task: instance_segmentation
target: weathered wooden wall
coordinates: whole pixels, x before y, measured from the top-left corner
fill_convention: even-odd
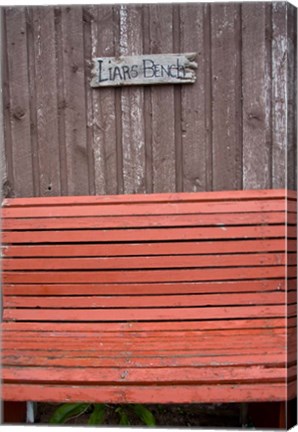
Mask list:
[[[2,23],[4,135],[4,152],[5,169],[2,175],[4,195],[19,196],[104,194],[263,188],[296,187],[296,111],[296,9],[286,2],[260,3],[115,5],[56,7],[7,7],[3,9]],[[195,85],[90,89],[91,57],[153,53],[194,52],[198,53],[197,81]]]

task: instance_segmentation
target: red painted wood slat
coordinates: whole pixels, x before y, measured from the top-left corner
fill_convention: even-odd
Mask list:
[[[259,293],[257,297],[255,293],[228,294],[194,295],[140,296],[123,296],[105,297],[91,296],[65,297],[59,296],[55,297],[45,296],[41,297],[27,296],[23,297],[19,296],[15,297],[11,296],[3,298],[3,308],[41,308],[45,309],[52,308],[92,308],[113,308],[117,307],[121,308],[162,307],[172,307],[229,305],[256,304],[281,304],[286,301],[285,292],[281,292],[273,293]],[[288,296],[287,302],[291,301],[292,296]]]
[[[248,240],[244,239],[238,240],[218,240],[199,242],[195,241],[189,242],[182,242],[161,243],[157,242],[153,243],[100,244],[92,245],[93,244],[54,245],[10,245],[2,248],[4,256],[11,257],[59,257],[104,256],[129,256],[144,255],[148,256],[153,255],[175,255],[208,254],[258,252],[284,252],[288,249],[290,251],[296,251],[296,242],[293,240],[285,241],[285,238],[275,239],[260,239],[256,240]]]
[[[226,213],[260,212],[285,211],[285,200],[271,200],[261,200],[243,201],[238,201],[202,202],[185,202],[171,203],[170,201],[159,203],[137,203],[128,205],[121,203],[114,205],[108,205],[101,206],[98,204],[75,206],[67,206],[63,205],[57,206],[17,207],[16,208],[4,206],[2,210],[2,218],[8,218],[45,217],[95,216],[102,215],[108,216],[127,215],[154,215],[175,214]],[[295,201],[288,201],[288,211],[293,212],[297,211]]]
[[[17,284],[19,285],[5,284],[2,287],[2,292],[4,296],[17,295],[26,296],[39,295],[37,296],[60,295],[70,295],[74,296],[81,295],[141,295],[148,294],[152,295],[163,294],[178,294],[211,293],[254,292],[281,291],[295,289],[297,285],[295,279],[290,279],[286,285],[285,279],[274,279],[272,280],[247,280],[243,281],[191,282],[162,283],[116,284],[56,284]]]
[[[140,368],[127,370],[123,368],[98,369],[94,368],[55,368],[51,367],[45,368],[39,367],[35,368],[25,367],[20,369],[5,367],[2,370],[2,378],[4,382],[34,382],[53,383],[55,382],[95,384],[112,383],[167,383],[172,384],[189,382],[192,381],[194,385],[205,383],[246,382],[266,382],[274,380],[282,382],[287,378],[287,372],[289,377],[293,377],[296,369],[292,367],[287,370],[284,368],[266,368],[258,366],[243,367],[227,367],[223,366],[219,369],[218,367],[210,367],[206,366],[205,368],[153,368],[148,375],[148,371]]]
[[[209,228],[195,228],[191,227],[185,228],[165,228],[153,229],[149,228],[142,230],[125,229],[123,230],[82,230],[60,231],[35,231],[17,232],[5,231],[2,235],[2,241],[4,244],[9,243],[61,243],[65,242],[69,243],[104,242],[147,241],[157,241],[162,240],[166,241],[175,240],[196,240],[200,239],[204,240],[217,239],[241,239],[262,237],[260,238],[269,237],[274,238],[285,237],[285,226],[263,226],[229,227],[221,226]],[[287,231],[289,237],[296,237],[296,229],[293,227],[288,227]]]
[[[287,260],[287,265],[294,265],[297,257],[295,253],[287,256],[283,253],[267,254],[258,254],[222,255],[176,255],[178,256],[152,257],[145,256],[126,258],[128,257],[106,258],[47,258],[46,260],[42,258],[7,258],[2,261],[2,271],[13,270],[40,270],[71,269],[75,270],[98,269],[128,269],[139,268],[143,269],[150,268],[167,268],[194,267],[198,268],[203,267],[234,267],[236,261],[238,266],[257,266],[280,265],[285,265]]]
[[[71,310],[67,309],[51,310],[25,309],[5,309],[3,313],[3,320],[44,321],[53,321],[57,322],[62,321],[99,321],[132,321],[136,320],[141,321],[151,320],[155,321],[164,320],[219,319],[236,318],[254,318],[285,317],[286,313],[290,314],[290,306],[287,311],[284,305],[273,305],[269,306],[248,306],[226,307],[192,308],[176,308],[162,309],[158,308],[152,309],[119,309],[97,310],[83,309]]]
[[[39,332],[56,332],[85,332],[85,331],[98,333],[99,332],[118,332],[120,331],[125,333],[146,331],[151,332],[157,331],[162,329],[169,331],[185,330],[189,331],[198,330],[202,331],[218,329],[223,330],[237,329],[237,331],[241,329],[263,329],[286,328],[286,323],[290,327],[295,327],[296,319],[294,318],[270,318],[260,318],[251,320],[241,317],[241,319],[221,320],[187,321],[187,322],[180,321],[162,322],[162,328],[159,322],[112,322],[90,323],[73,322],[71,323],[60,323],[57,329],[57,322],[3,322],[1,325],[5,332],[15,331],[24,332],[30,331]]]
[[[84,217],[36,218],[32,217],[24,218],[3,218],[2,230],[26,230],[49,229],[58,229],[111,228],[157,227],[172,226],[199,226],[222,225],[235,225],[235,215],[230,213],[223,213],[219,215],[215,214],[168,215],[164,216],[160,215],[148,216],[141,218],[137,216],[110,216]],[[256,213],[239,213],[237,216],[237,225],[275,224],[296,223],[296,213],[289,213],[287,218],[285,212],[268,212]]]
[[[172,385],[164,386],[137,386],[133,385],[129,386],[101,386],[99,392],[96,386],[42,385],[34,384],[19,385],[21,384],[4,384],[2,390],[2,395],[5,400],[22,400],[29,401],[33,396],[35,401],[61,402],[62,399],[67,402],[71,402],[112,403],[200,403],[234,402],[279,401],[286,400],[294,396],[296,383],[290,386],[288,395],[284,383],[260,383],[262,384],[230,385],[186,385],[176,386]]]

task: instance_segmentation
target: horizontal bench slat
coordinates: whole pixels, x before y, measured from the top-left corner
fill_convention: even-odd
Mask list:
[[[178,367],[203,367],[212,365],[217,367],[226,366],[260,365],[279,366],[285,366],[286,360],[286,353],[266,353],[258,354],[254,353],[238,355],[224,353],[218,356],[205,354],[205,355],[178,354],[174,356],[169,355],[149,356],[143,357],[132,355],[128,357],[111,356],[83,357],[73,352],[70,357],[66,357],[61,353],[57,352],[50,355],[48,351],[42,355],[40,351],[33,354],[20,353],[16,356],[12,350],[11,355],[3,353],[2,364],[6,366],[12,365],[19,366],[36,366],[34,365],[53,367],[57,366],[66,367],[120,367],[133,368]],[[296,361],[295,353],[287,356],[288,361]]]
[[[75,270],[96,269],[115,269],[154,268],[207,267],[223,267],[244,266],[285,265],[287,260],[287,265],[295,265],[297,257],[294,253],[286,255],[280,252],[278,253],[241,254],[207,255],[192,255],[160,256],[122,257],[112,258],[108,257],[70,258],[38,258],[5,258],[2,262],[2,271],[13,270],[40,270],[71,269]]]
[[[155,203],[174,201],[172,202],[183,201],[206,201],[231,200],[255,200],[267,198],[268,199],[275,199],[286,198],[295,200],[297,197],[297,192],[293,190],[279,189],[257,190],[242,190],[220,191],[193,193],[194,192],[172,193],[133,194],[127,195],[122,194],[116,195],[78,196],[44,197],[34,198],[5,198],[3,202],[4,206],[12,207],[25,206],[23,207],[34,206],[42,206],[62,204],[69,205],[79,205],[92,203],[103,204],[116,204],[120,202],[128,204],[138,202],[157,202]]]
[[[258,281],[254,280],[239,281],[195,282],[158,283],[120,284],[61,284],[17,284],[19,285],[6,284],[2,285],[2,292],[4,296],[13,295],[29,296],[34,295],[70,295],[74,296],[81,295],[123,295],[166,294],[201,293],[249,292],[282,291],[291,289],[295,290],[297,286],[295,279],[289,279],[286,284],[284,279],[267,280]]]
[[[2,390],[2,397],[6,400],[22,400],[29,401],[33,396],[35,401],[59,402],[62,400],[66,401],[79,402],[83,401],[94,403],[130,403],[201,403],[232,402],[247,402],[287,400],[295,395],[296,383],[289,387],[289,392],[287,393],[284,383],[262,383],[260,384],[232,385],[200,385],[196,386],[190,385],[177,386],[171,385],[164,386],[160,385],[154,386],[101,386],[100,392],[96,386],[86,386],[48,385],[28,384],[24,385],[16,384],[4,384]]]
[[[190,355],[199,357],[204,356],[215,356],[214,361],[216,362],[217,357],[223,357],[227,355],[232,355],[263,354],[267,352],[271,354],[283,353],[285,365],[287,361],[287,354],[297,353],[297,344],[292,344],[286,349],[286,339],[281,339],[273,338],[269,341],[265,338],[261,338],[260,344],[256,339],[248,343],[231,338],[231,343],[227,338],[223,341],[216,338],[213,344],[211,336],[209,341],[195,341],[191,339],[184,342],[178,341],[168,342],[164,339],[157,342],[150,342],[144,345],[140,344],[137,346],[132,342],[119,344],[110,342],[101,344],[89,343],[68,343],[63,347],[52,342],[47,345],[40,342],[5,342],[3,347],[4,355],[16,356],[21,355],[55,357],[60,353],[60,357],[69,358],[85,358],[117,357],[128,360],[132,357],[146,357],[171,356],[174,358],[178,355]],[[266,365],[266,357],[264,357],[263,364]]]
[[[295,327],[296,322],[296,318],[289,318],[287,321],[286,317],[276,318],[272,318],[244,319],[246,318],[226,320],[219,320],[189,321],[185,322],[181,321],[162,322],[162,326],[157,322],[116,322],[84,323],[78,322],[67,323],[59,322],[59,326],[54,322],[3,322],[2,327],[5,332],[16,331],[24,332],[29,331],[43,332],[48,331],[87,332],[99,332],[103,331],[114,332],[127,332],[156,331],[161,329],[169,331],[186,330],[202,330],[202,331],[218,329],[250,329],[254,328],[261,329],[266,328],[270,329],[279,328],[286,328],[288,322],[288,326]]]
[[[29,272],[23,271],[11,271],[3,272],[3,279],[4,283],[100,283],[111,283],[164,282],[203,281],[257,279],[273,278],[296,277],[296,266],[286,268],[285,266],[260,266],[253,269],[250,267],[213,268],[191,269],[169,269],[158,270],[154,269],[148,270],[137,270],[83,271],[48,271],[50,272],[36,271]]]
[[[121,203],[114,205],[105,204],[105,205],[94,204],[75,206],[60,205],[38,206],[34,206],[34,211],[29,207],[12,207],[4,206],[2,210],[2,218],[20,218],[33,217],[61,217],[65,216],[69,217],[80,216],[100,216],[135,215],[156,215],[175,214],[214,213],[218,214],[223,213],[264,212],[281,211],[285,210],[285,199],[268,200],[264,199],[248,201],[243,200],[235,201],[226,199],[226,201],[212,202],[173,202],[152,203],[137,203],[128,205]],[[289,212],[296,212],[296,202],[289,200],[287,206]]]
[[[98,244],[94,245],[90,244],[54,245],[11,245],[2,247],[3,255],[9,257],[54,257],[107,256],[168,255],[177,255],[233,253],[258,252],[296,251],[296,240],[289,240],[286,242],[284,238],[274,239],[260,239],[254,240],[248,240],[244,239],[238,240],[218,240],[198,242],[199,241],[185,242],[152,243]]]
[[[152,282],[199,281],[232,280],[276,278],[281,278],[286,277],[286,270],[288,270],[288,277],[296,277],[296,267],[286,269],[285,266],[261,266],[254,268],[253,272],[250,267],[220,268],[187,269],[141,270],[132,270],[90,271],[55,271],[47,272],[39,271],[31,272],[11,271],[3,272],[3,279],[4,283],[81,283],[123,283],[130,282],[134,283],[141,282]]]
[[[106,369],[104,368],[46,368],[39,367],[35,368],[25,367],[20,369],[5,367],[2,370],[2,378],[4,382],[36,382],[49,383],[58,382],[87,384],[120,383],[169,383],[167,384],[183,383],[191,381],[194,384],[211,383],[240,382],[262,382],[283,381],[288,378],[295,376],[295,366],[287,369],[275,367],[271,368],[258,366],[236,367],[208,367],[204,368],[187,368],[183,367],[179,368],[152,368],[149,373],[148,369],[135,368],[137,369],[113,368]]]
[[[22,243],[66,243],[103,242],[122,242],[129,241],[133,242],[144,241],[194,240],[227,239],[265,238],[274,238],[285,237],[285,225],[279,225],[275,226],[268,225],[264,226],[252,226],[242,227],[226,226],[199,228],[187,227],[189,228],[158,228],[152,229],[150,228],[141,230],[137,229],[109,230],[82,230],[60,231],[28,231],[24,232],[12,231],[4,231],[2,235],[2,242],[11,244]],[[287,234],[289,238],[296,236],[296,227],[288,227]]]
[[[2,340],[4,355],[7,350],[18,350],[18,352],[25,350],[47,351],[52,350],[63,352],[65,351],[81,351],[84,357],[84,351],[102,353],[99,355],[111,355],[111,352],[120,353],[130,353],[150,351],[157,349],[161,351],[184,351],[213,350],[216,348],[221,352],[225,350],[227,352],[231,349],[239,349],[239,355],[243,350],[252,349],[257,349],[261,343],[263,349],[270,347],[279,346],[279,352],[286,351],[286,339],[289,335],[275,332],[274,334],[266,333],[246,335],[246,341],[240,340],[238,335],[233,334],[229,335],[218,335],[217,332],[206,335],[201,334],[197,335],[185,332],[184,339],[180,340],[175,333],[170,337],[161,333],[156,336],[146,336],[146,340],[141,340],[140,336],[136,337],[132,334],[128,334],[124,337],[117,335],[113,337],[106,337],[101,339],[83,334],[79,338],[75,336],[71,336],[57,337],[51,336],[47,341],[45,337],[26,338],[14,337]],[[295,345],[294,341],[290,341],[289,348]]]
[[[66,337],[71,338],[82,337],[83,339],[88,338],[92,338],[100,341],[103,339],[111,340],[110,339],[120,338],[124,340],[131,338],[137,338],[141,339],[145,337],[151,339],[162,337],[180,339],[186,336],[205,337],[223,336],[228,337],[232,336],[245,337],[249,335],[267,335],[271,336],[276,334],[289,335],[295,335],[296,329],[292,328],[287,329],[283,328],[261,328],[221,329],[222,328],[211,329],[207,332],[199,329],[193,329],[173,330],[165,329],[161,328],[149,331],[144,330],[136,331],[124,331],[120,330],[116,331],[111,331],[107,330],[103,331],[65,331],[57,329],[53,331],[49,331],[39,330],[41,331],[27,330],[25,334],[22,330],[11,330],[2,335],[2,341],[19,340],[30,340],[38,338],[40,340],[44,340],[48,338],[60,340]]]
[[[97,310],[93,309],[65,310],[61,309],[57,310],[19,309],[5,309],[3,313],[3,320],[40,321],[87,321],[132,321],[136,320],[143,321],[152,320],[156,321],[163,320],[220,319],[237,318],[284,317],[287,312],[289,317],[295,313],[295,309],[291,306],[286,309],[284,305],[273,305],[269,306],[248,306],[226,307],[193,308],[147,309],[111,309]]]
[[[298,347],[294,345],[285,350],[285,343],[283,342],[282,346],[277,346],[277,344],[269,345],[265,342],[264,346],[257,345],[253,346],[235,346],[231,347],[226,345],[217,347],[213,346],[204,346],[190,347],[189,345],[181,351],[181,347],[163,347],[158,349],[158,357],[168,359],[169,357],[176,358],[196,357],[198,359],[206,357],[214,357],[215,362],[219,359],[234,356],[236,358],[243,356],[251,356],[255,355],[260,356],[264,356],[263,365],[266,360],[267,354],[272,355],[284,355],[284,366],[288,362],[295,363],[295,355]],[[35,347],[33,348],[23,347],[23,349],[16,349],[15,347],[5,348],[4,355],[8,357],[15,358],[20,356],[31,357],[43,357],[49,360],[51,359],[64,358],[71,361],[75,359],[91,358],[96,359],[100,358],[115,359],[121,360],[129,363],[130,358],[150,359],[157,356],[157,348],[139,349],[132,347],[127,347],[123,349],[112,348],[108,350],[94,349],[85,348],[83,356],[77,344],[75,348],[67,347],[63,350],[55,348],[48,349],[48,347],[38,349]],[[36,362],[34,366],[39,366]]]
[[[268,304],[284,304],[286,300],[285,297],[285,292],[279,292],[273,293],[269,293],[259,293],[256,297],[256,293],[247,293],[235,294],[229,293],[225,294],[197,295],[186,295],[148,296],[125,296],[103,297],[94,296],[64,297],[59,296],[55,297],[46,296],[38,297],[31,297],[11,296],[3,298],[3,308],[42,308],[46,309],[51,308],[108,308],[123,307],[127,308],[132,307],[176,307],[195,306],[226,305],[259,304],[257,305]],[[294,298],[295,292],[290,292],[287,297],[287,303],[294,302]]]
[[[112,228],[133,228],[183,226],[239,225],[274,224],[282,224],[289,223],[294,224],[296,221],[296,213],[291,213],[287,214],[284,212],[269,212],[259,213],[256,212],[252,213],[241,213],[237,215],[237,219],[235,219],[235,215],[230,213],[214,214],[169,215],[163,216],[158,215],[141,217],[137,216],[114,216],[78,217],[42,218],[27,217],[29,218],[3,218],[2,230],[28,230],[55,229]]]
[[[286,349],[286,335],[252,336],[245,341],[241,340],[236,336],[214,338],[210,335],[207,337],[193,337],[189,336],[183,340],[161,338],[152,340],[140,341],[140,339],[133,340],[133,337],[127,340],[123,340],[119,337],[111,340],[104,340],[100,342],[96,342],[92,339],[80,340],[73,338],[57,340],[31,340],[33,341],[13,340],[3,341],[3,353],[15,351],[15,356],[22,352],[28,352],[37,353],[47,351],[49,356],[50,351],[65,353],[65,356],[81,353],[81,357],[87,357],[92,353],[93,356],[103,356],[120,355],[129,357],[132,355],[153,355],[157,352],[161,354],[171,352],[173,356],[180,352],[186,353],[189,352],[196,353],[199,357],[203,351],[204,355],[214,353],[217,355],[224,353],[228,354],[237,350],[237,355],[245,353],[269,351],[282,352],[286,354],[287,350],[297,349],[297,345],[293,342],[288,344]]]

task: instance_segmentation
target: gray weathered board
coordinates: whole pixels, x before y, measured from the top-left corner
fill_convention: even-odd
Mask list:
[[[129,56],[111,57],[101,57],[93,59],[94,67],[92,71],[92,77],[91,86],[95,87],[120,86],[127,85],[178,84],[187,83],[194,83],[196,79],[195,70],[198,64],[194,61],[197,53],[185,53],[183,54],[154,54]]]

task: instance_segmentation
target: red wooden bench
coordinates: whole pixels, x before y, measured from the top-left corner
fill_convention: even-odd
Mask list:
[[[286,401],[296,396],[296,193],[282,190],[246,191],[86,197],[25,198],[5,199],[2,211],[3,273],[2,373],[3,383],[3,399],[9,401],[80,401],[122,403],[168,403]]]

